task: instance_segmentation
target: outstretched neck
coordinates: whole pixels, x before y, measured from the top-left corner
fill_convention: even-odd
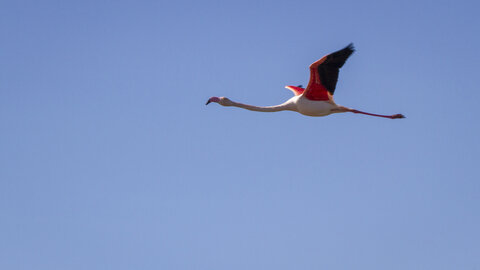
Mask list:
[[[290,102],[286,102],[282,104],[273,106],[257,106],[245,104],[240,103],[232,101],[230,106],[233,106],[253,111],[264,112],[275,112],[287,110],[294,110],[294,106]]]

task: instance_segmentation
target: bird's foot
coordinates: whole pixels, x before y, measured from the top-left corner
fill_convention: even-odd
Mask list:
[[[402,114],[394,114],[396,115],[392,115],[391,118],[392,119],[398,119],[407,118]]]

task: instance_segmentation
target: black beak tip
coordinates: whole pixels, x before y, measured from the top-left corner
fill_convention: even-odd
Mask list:
[[[212,102],[209,100],[208,100],[205,105],[207,105]]]

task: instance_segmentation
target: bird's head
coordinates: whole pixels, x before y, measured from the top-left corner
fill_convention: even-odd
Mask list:
[[[207,105],[212,102],[215,102],[223,106],[232,106],[232,104],[233,104],[231,100],[225,97],[212,97],[207,101],[206,105]]]

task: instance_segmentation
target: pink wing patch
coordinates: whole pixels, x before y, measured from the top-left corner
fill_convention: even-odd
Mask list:
[[[284,87],[290,90],[294,93],[295,96],[302,95],[305,90],[305,89],[300,87],[294,86],[286,86]]]

